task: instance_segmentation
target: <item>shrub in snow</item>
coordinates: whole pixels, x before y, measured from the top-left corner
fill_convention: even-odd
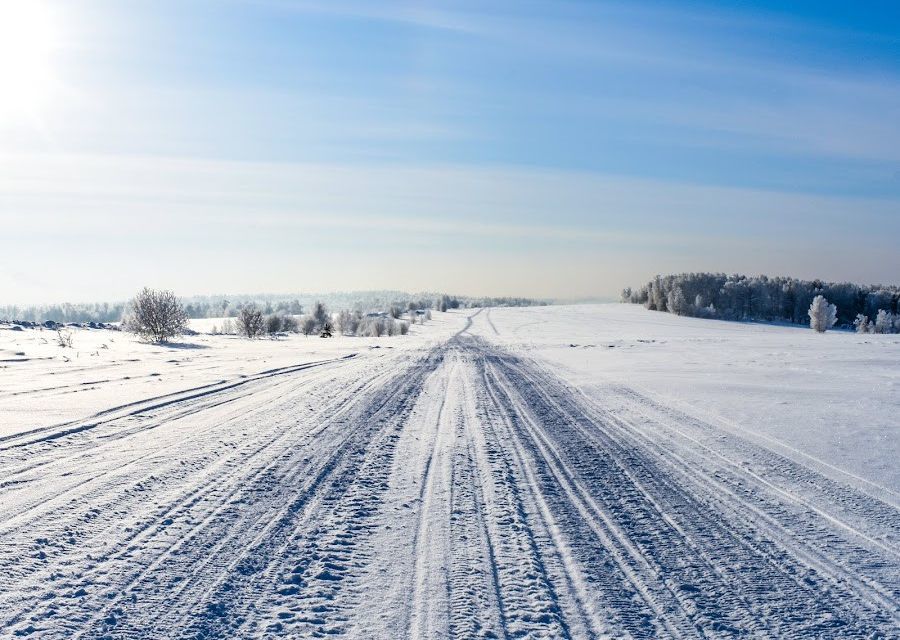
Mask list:
[[[380,337],[386,333],[386,326],[385,319],[381,317],[376,316],[374,317],[365,317],[360,324],[358,335],[366,337]]]
[[[69,330],[64,330],[58,327],[57,332],[57,343],[60,347],[67,348],[73,348],[74,335],[73,331]]]
[[[300,330],[303,335],[308,336],[316,332],[318,324],[315,317],[311,315],[306,315],[301,319],[300,326]]]
[[[697,317],[704,318],[716,318],[716,308],[712,303],[707,306],[698,306],[694,308],[694,313]]]
[[[128,305],[126,315],[123,321],[123,328],[145,339],[158,343],[164,343],[176,336],[184,334],[187,330],[188,321],[184,308],[171,290],[155,290],[145,287]]]
[[[817,295],[813,300],[809,309],[810,324],[811,328],[818,332],[824,332],[835,325],[837,318],[837,310],[834,304],[829,304],[826,298],[821,295]]]
[[[296,318],[291,315],[286,315],[281,317],[281,331],[293,333],[297,333],[299,330],[299,324]]]
[[[865,334],[870,333],[870,325],[868,317],[863,314],[858,314],[854,321],[854,325],[857,333],[861,334]]]
[[[338,329],[342,335],[356,335],[358,331],[361,320],[361,316],[360,312],[351,312],[347,310],[343,310],[338,315],[337,323]]]
[[[266,323],[261,310],[252,304],[248,304],[241,308],[240,312],[236,320],[238,333],[241,335],[251,339],[262,335],[265,331]]]
[[[409,324],[405,322],[400,322],[399,325],[399,331],[400,335],[407,335],[409,330]]]
[[[282,317],[277,314],[272,314],[267,316],[265,320],[266,332],[270,334],[278,333],[282,331],[283,324]]]

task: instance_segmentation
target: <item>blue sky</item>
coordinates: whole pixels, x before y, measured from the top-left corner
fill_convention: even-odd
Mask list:
[[[795,2],[307,2],[299,0],[181,0],[177,1],[43,0],[54,40],[45,72],[53,83],[40,100],[0,114],[0,212],[9,247],[0,255],[0,288],[13,301],[119,298],[147,283],[186,293],[381,288],[436,289],[470,293],[557,296],[609,295],[660,272],[690,270],[739,271],[895,283],[900,272],[900,11],[897,3]],[[82,275],[60,283],[57,273],[75,267]],[[2,8],[25,0],[0,0]]]

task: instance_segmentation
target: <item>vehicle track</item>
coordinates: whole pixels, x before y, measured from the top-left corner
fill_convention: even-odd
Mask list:
[[[768,521],[791,514],[783,496],[768,496],[765,504],[757,504],[755,492],[730,493],[724,502],[725,486],[692,484],[693,467],[675,475],[664,466],[668,456],[654,452],[648,441],[634,442],[619,425],[596,414],[576,393],[530,363],[485,349],[489,368],[509,400],[510,414],[522,417],[520,432],[534,444],[538,469],[550,469],[561,486],[569,479],[573,493],[584,495],[598,521],[612,519],[624,544],[628,540],[644,559],[622,555],[631,567],[630,573],[645,582],[650,601],[662,602],[665,611],[680,611],[689,624],[675,623],[665,633],[692,635],[711,631],[719,635],[772,632],[793,637],[865,637],[874,630],[888,631],[897,625],[896,559],[871,553],[853,568],[894,582],[877,590],[866,580],[851,580],[851,572],[839,570],[847,558],[855,559],[858,549],[850,549],[836,529],[811,526],[812,533],[800,544],[786,536],[786,530],[769,527]],[[814,556],[807,547],[814,542],[822,548]],[[642,628],[625,628],[633,635],[640,635]],[[794,514],[809,522],[811,513]],[[800,482],[809,482],[809,469]]]
[[[536,361],[510,353],[471,333],[474,313],[460,332],[441,344],[262,372],[248,378],[116,408],[87,420],[34,431],[0,442],[0,637],[65,638],[574,638],[739,637],[844,638],[893,637],[900,626],[900,514],[893,504],[618,383],[581,391]]]

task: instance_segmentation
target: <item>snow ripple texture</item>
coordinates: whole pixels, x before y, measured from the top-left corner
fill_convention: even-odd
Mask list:
[[[76,424],[37,430],[0,440],[0,636],[39,638],[731,638],[886,638],[900,635],[900,514],[895,506],[622,385],[608,385],[589,397],[537,362],[511,353],[465,330],[438,346],[368,357],[342,358],[289,367],[114,410]]]

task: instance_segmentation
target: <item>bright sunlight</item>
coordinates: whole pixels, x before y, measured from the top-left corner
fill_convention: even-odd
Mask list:
[[[47,102],[54,82],[52,60],[57,43],[57,36],[52,13],[41,0],[0,0],[0,124],[13,120],[36,117]]]

